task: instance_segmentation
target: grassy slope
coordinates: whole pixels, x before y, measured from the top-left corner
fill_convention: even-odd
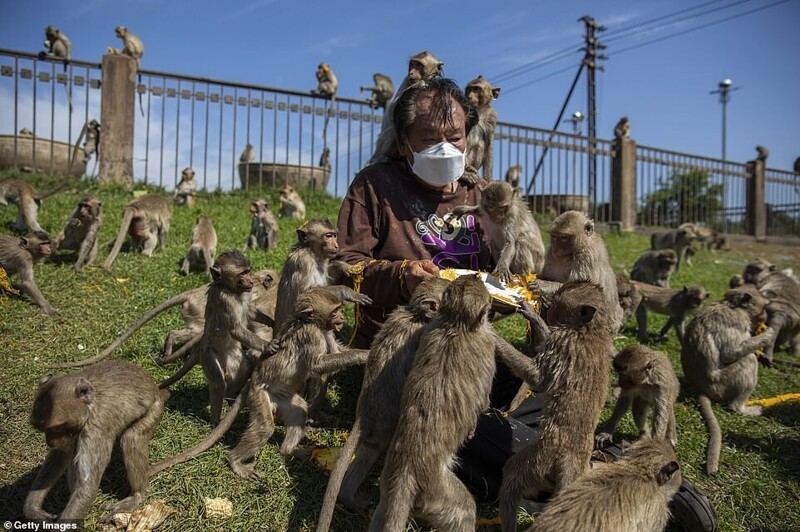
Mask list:
[[[178,276],[179,262],[186,250],[197,213],[212,215],[219,235],[219,250],[242,246],[249,229],[248,192],[231,195],[203,195],[195,209],[175,209],[166,249],[150,259],[122,252],[110,275],[95,266],[76,276],[70,268],[73,255],[36,267],[36,281],[44,294],[62,315],[52,321],[25,300],[17,298],[0,302],[0,358],[6,368],[0,374],[0,483],[1,517],[20,516],[22,502],[46,451],[43,437],[30,428],[27,421],[34,388],[48,363],[83,358],[98,352],[147,309],[178,293],[206,282],[204,275]],[[693,399],[682,397],[675,408],[679,429],[679,451],[685,475],[704,490],[716,506],[722,530],[787,530],[800,528],[800,403],[772,408],[763,418],[747,419],[716,408],[724,433],[720,472],[712,478],[703,474],[706,432]],[[230,434],[218,445],[198,459],[161,474],[151,482],[150,498],[163,499],[180,513],[166,522],[164,529],[312,530],[327,480],[326,474],[310,463],[280,457],[275,440],[266,445],[257,460],[262,479],[258,484],[240,480],[227,466],[226,453],[245,428],[246,416],[240,416]],[[208,431],[207,394],[202,373],[196,369],[176,386],[150,449],[153,461],[167,457],[199,441]],[[756,255],[786,266],[800,266],[800,249],[740,243],[731,252],[697,254],[694,268],[686,268],[674,277],[673,285],[698,283],[708,287],[715,299],[723,294],[728,278]],[[131,196],[119,190],[85,183],[45,201],[39,221],[54,236],[65,222],[82,192],[91,191],[103,199],[105,218],[100,240],[106,242],[115,236],[122,208]],[[143,365],[157,380],[168,376],[175,368],[160,368],[151,360],[160,350],[166,331],[181,324],[177,310],[163,314],[123,346],[114,356]],[[335,419],[330,428],[311,433],[310,440],[317,445],[341,445],[351,423],[360,380],[358,369],[337,375],[330,397]],[[798,370],[779,366],[775,369],[762,369],[755,398],[800,391]],[[125,494],[127,487],[121,461],[113,461],[86,524],[90,526],[102,515],[102,506]],[[624,271],[648,245],[642,236],[606,236],[613,267]],[[275,252],[247,251],[254,268],[279,268],[294,240],[295,222],[281,221],[280,247]],[[202,517],[203,497],[227,497],[234,502],[234,515],[229,521],[213,522]],[[337,217],[337,199],[305,193],[309,214]],[[525,329],[519,317],[501,321],[497,327],[511,341],[522,342]],[[365,530],[367,519],[336,512],[335,530]],[[668,341],[657,346],[668,352],[680,374],[679,345],[671,332]],[[0,231],[8,233],[5,224],[16,216],[16,207],[0,209]],[[59,509],[66,500],[63,480],[48,504]],[[634,438],[634,427],[628,415],[621,426],[623,437]],[[631,321],[617,347],[633,342],[634,327]],[[486,517],[495,516],[495,509],[484,505],[479,511]],[[656,316],[649,327],[654,330],[665,322]],[[269,198],[277,209],[275,193]],[[791,359],[785,351],[777,357]]]

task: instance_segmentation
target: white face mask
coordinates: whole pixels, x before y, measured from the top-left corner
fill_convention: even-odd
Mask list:
[[[455,182],[463,175],[465,167],[465,156],[456,146],[449,142],[441,142],[419,152],[413,152],[414,160],[412,167],[413,173],[426,183],[433,187],[440,188]]]

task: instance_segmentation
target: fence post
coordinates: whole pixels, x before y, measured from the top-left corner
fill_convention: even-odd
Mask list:
[[[764,146],[755,146],[758,153],[757,158],[747,163],[748,180],[746,194],[746,223],[747,231],[758,239],[762,239],[766,237],[767,231],[767,210],[765,200],[765,178],[766,162],[769,152]]]
[[[628,136],[627,129],[618,132],[615,128],[615,139],[613,143],[614,153],[611,165],[611,221],[620,222],[622,230],[632,231],[636,224],[636,142]]]
[[[125,55],[117,54],[105,54],[102,61],[101,114],[102,133],[100,137],[99,163],[100,167],[100,180],[104,182],[115,182],[128,186],[133,183],[133,157],[134,135],[136,60]]]

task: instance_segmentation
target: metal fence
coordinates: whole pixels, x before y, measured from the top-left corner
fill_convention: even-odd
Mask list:
[[[143,70],[135,83],[139,99],[135,118],[134,171],[135,179],[170,189],[178,182],[182,168],[193,166],[199,186],[208,190],[281,185],[287,169],[321,174],[329,192],[340,197],[371,155],[380,127],[382,112],[373,110],[365,101],[343,98],[333,101],[304,92]],[[11,165],[53,172],[56,168],[54,147],[59,141],[69,146],[76,143],[85,122],[100,118],[102,65],[75,60],[65,63],[27,53],[0,49],[0,157],[11,158]],[[502,122],[496,128],[492,177],[502,179],[511,166],[521,166],[520,188],[532,195],[529,200],[534,210],[555,213],[570,209],[586,210],[599,221],[612,221],[612,162],[616,152],[613,141]],[[686,221],[700,222],[730,233],[748,232],[745,219],[748,165],[643,146],[636,147],[637,224],[670,227]],[[800,182],[796,173],[768,168],[766,175],[766,198],[768,213],[768,235],[800,235]],[[42,146],[33,148],[33,161],[21,161],[19,130],[29,128]],[[253,146],[253,161],[240,165],[240,155],[248,144]],[[591,183],[588,174],[590,156],[596,158],[596,179]],[[84,174],[93,175],[98,171],[96,161],[89,161]],[[329,174],[322,159],[325,147],[330,150]]]

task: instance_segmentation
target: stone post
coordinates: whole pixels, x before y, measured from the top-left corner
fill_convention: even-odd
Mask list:
[[[747,231],[758,239],[762,239],[766,238],[767,230],[767,210],[765,200],[765,181],[766,160],[769,153],[767,149],[761,146],[755,147],[758,152],[757,159],[747,162],[747,169],[748,177],[746,195],[746,208],[745,219]]]
[[[99,177],[102,182],[114,182],[129,186],[133,183],[133,153],[135,105],[136,100],[135,85],[137,69],[135,59],[122,54],[107,54],[102,57],[101,117],[102,131],[100,136],[99,163]]]
[[[630,231],[634,230],[636,223],[636,142],[628,136],[626,127],[625,131],[615,132],[615,139],[613,143],[614,151],[611,167],[611,222],[616,222],[620,224],[622,230]]]

